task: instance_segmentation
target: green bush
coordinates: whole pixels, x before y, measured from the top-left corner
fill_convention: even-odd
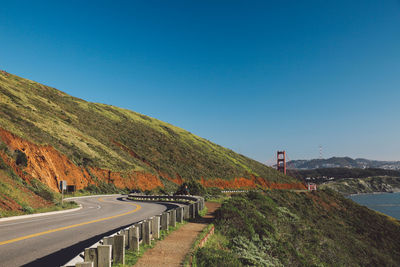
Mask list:
[[[185,194],[185,186],[187,186],[190,195],[204,196],[207,192],[206,188],[203,185],[196,181],[191,181],[187,183],[184,183],[179,187],[175,193],[175,194],[179,195],[181,194]]]
[[[16,157],[15,161],[16,159],[16,164],[20,166],[26,167],[27,165],[27,158],[24,152],[20,151],[21,150],[16,150],[15,153]]]
[[[222,190],[220,188],[214,187],[210,187],[212,188],[207,188],[207,194],[214,197],[215,196],[221,196],[222,194]]]
[[[257,234],[250,239],[243,236],[238,236],[233,238],[230,246],[232,250],[238,257],[243,264],[247,266],[283,266],[278,259],[271,256],[273,253],[273,249],[276,245],[277,241],[273,238],[264,237],[260,238]]]
[[[28,206],[23,206],[22,208],[23,212],[28,213],[26,214],[31,214],[35,211],[34,210],[32,207]]]
[[[230,266],[234,267],[243,266],[242,264],[236,256],[236,255],[230,252],[231,251],[220,250],[209,248],[201,248],[196,251],[195,256],[197,266],[201,267],[218,266]]]

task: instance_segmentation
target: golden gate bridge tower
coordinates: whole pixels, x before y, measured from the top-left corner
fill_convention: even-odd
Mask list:
[[[286,152],[284,151],[277,151],[277,170],[285,174],[286,174]]]

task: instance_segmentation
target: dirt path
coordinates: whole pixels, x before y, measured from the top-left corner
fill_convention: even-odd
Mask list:
[[[214,218],[214,211],[221,205],[217,203],[205,202],[208,209],[207,215],[202,218],[198,218],[195,222],[190,222],[184,225],[177,230],[171,233],[163,240],[157,242],[154,248],[147,250],[134,266],[137,267],[148,266],[172,266],[170,267],[180,266],[186,255],[190,251],[191,247],[197,236]]]

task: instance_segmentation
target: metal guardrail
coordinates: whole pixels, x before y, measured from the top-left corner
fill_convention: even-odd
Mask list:
[[[160,239],[160,230],[168,230],[169,225],[175,226],[177,222],[196,218],[200,210],[204,209],[204,198],[196,196],[185,196],[181,195],[173,196],[160,195],[154,196],[130,194],[129,199],[136,201],[179,202],[185,201],[189,202],[185,206],[172,209],[162,213],[138,222],[109,236],[105,236],[98,242],[81,252],[62,267],[86,267],[109,266],[113,263],[124,263],[125,248],[138,251],[141,243],[149,244],[153,240]]]

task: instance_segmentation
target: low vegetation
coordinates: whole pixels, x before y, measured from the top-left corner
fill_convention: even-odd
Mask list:
[[[400,259],[400,222],[389,217],[377,213],[359,205],[337,193],[331,190],[308,192],[277,191],[273,190],[262,193],[258,192],[250,192],[246,194],[234,195],[222,205],[218,212],[215,223],[217,231],[205,247],[196,252],[196,266],[398,266]]]

